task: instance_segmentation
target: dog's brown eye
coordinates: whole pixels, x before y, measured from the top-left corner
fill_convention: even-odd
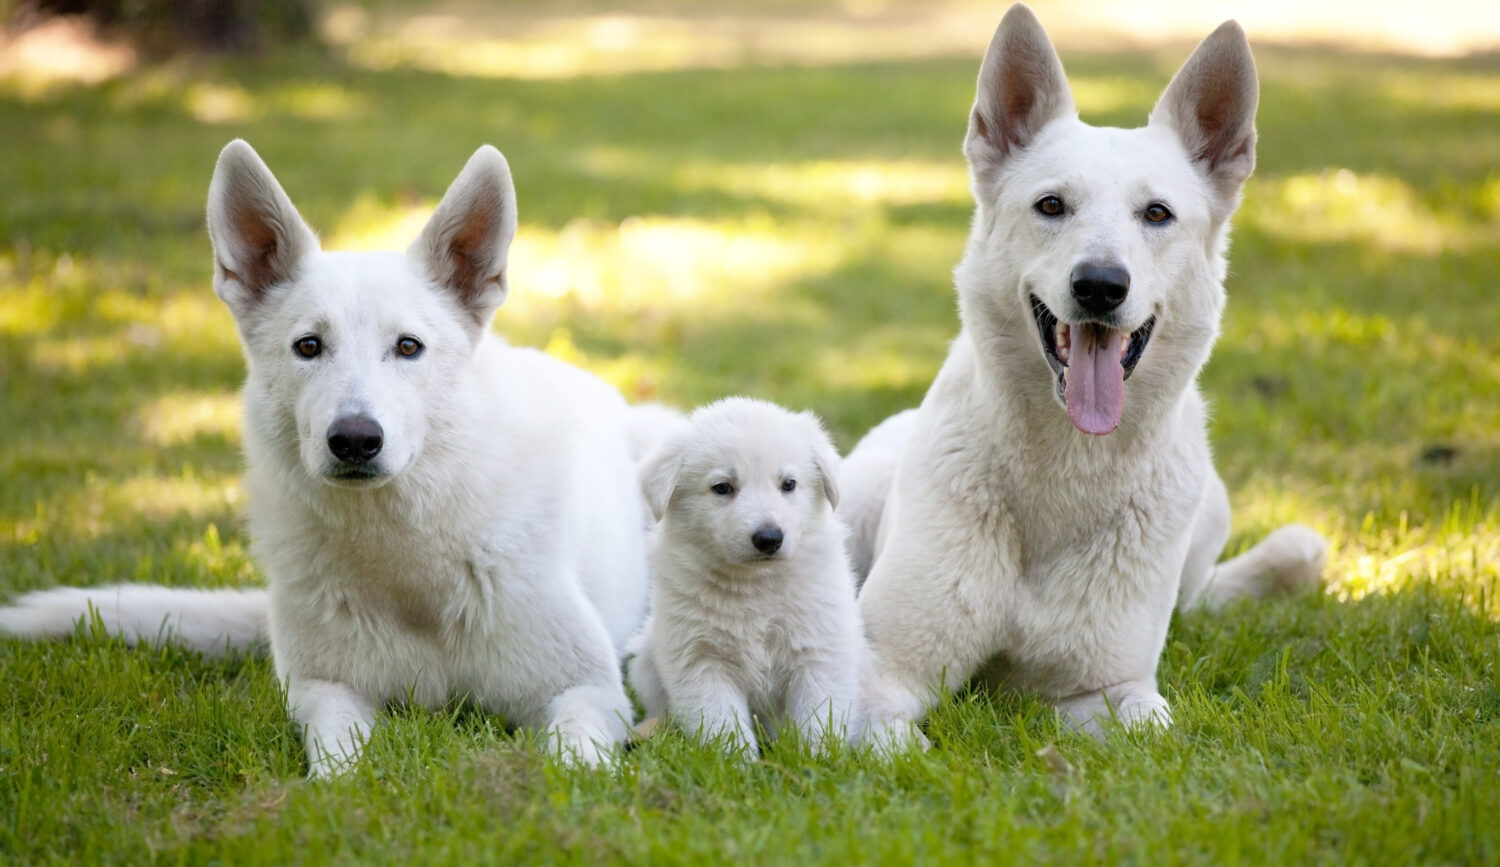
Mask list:
[[[731,495],[734,491],[733,486],[726,482],[721,482],[711,486],[711,491],[715,494],[721,496],[726,496]]]
[[[299,356],[309,359],[316,357],[321,353],[322,348],[320,339],[316,336],[308,335],[297,340],[294,344],[294,350]]]
[[[1144,213],[1145,219],[1149,222],[1155,224],[1161,224],[1167,222],[1172,218],[1172,214],[1168,208],[1160,203],[1152,203],[1146,209]]]
[[[1049,195],[1038,200],[1034,207],[1037,212],[1045,216],[1052,217],[1061,216],[1065,210],[1064,202],[1058,197],[1054,195]]]
[[[423,344],[415,338],[410,336],[403,336],[396,342],[396,350],[401,357],[412,358],[420,354],[424,348]]]
[[[781,491],[789,493],[795,491],[797,484],[795,479],[788,478],[781,483]]]

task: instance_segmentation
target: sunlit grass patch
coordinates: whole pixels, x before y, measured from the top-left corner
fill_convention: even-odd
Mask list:
[[[691,164],[676,168],[672,173],[676,182],[688,188],[710,188],[738,195],[760,197],[812,211],[825,212],[854,207],[871,207],[966,202],[969,194],[966,173],[961,163],[951,161],[945,164],[913,161],[863,161],[847,162],[821,161],[810,163],[781,163],[725,166],[712,163]]]
[[[200,392],[184,391],[167,394],[152,401],[137,412],[135,422],[145,440],[162,447],[184,444],[204,435],[218,437],[231,441],[238,439],[241,423],[241,399],[236,392]]]
[[[1259,181],[1257,194],[1251,197],[1238,218],[1266,232],[1295,240],[1318,243],[1357,241],[1381,250],[1433,254],[1448,251],[1464,251],[1500,243],[1500,221],[1480,222],[1461,212],[1440,211],[1421,199],[1410,184],[1389,175],[1359,174],[1348,169],[1330,169],[1319,173]]]
[[[819,759],[786,749],[753,766],[729,766],[682,736],[650,740],[607,773],[562,769],[473,709],[396,712],[350,780],[312,786],[269,659],[206,661],[184,650],[135,651],[101,635],[72,643],[0,644],[7,724],[0,727],[0,851],[16,860],[268,863],[575,860],[591,863],[1079,863],[1155,859],[1188,863],[1490,863],[1500,858],[1500,828],[1487,820],[1500,776],[1499,584],[1500,312],[1491,295],[1500,261],[1494,57],[1430,60],[1255,43],[1262,80],[1259,168],[1237,222],[1225,329],[1201,383],[1213,407],[1212,439],[1236,509],[1230,554],[1290,520],[1312,524],[1333,542],[1324,593],[1174,618],[1160,676],[1175,728],[1097,742],[1067,730],[1036,696],[961,692],[933,714],[934,750],[887,763],[855,751]],[[508,154],[518,185],[521,227],[497,331],[605,376],[632,398],[689,406],[738,392],[820,412],[845,448],[884,416],[919,402],[958,326],[950,273],[961,252],[971,207],[960,149],[978,58],[998,10],[968,3],[978,24],[923,43],[940,12],[875,2],[869,42],[839,45],[820,25],[789,34],[786,20],[846,15],[846,0],[809,7],[781,2],[708,20],[697,45],[684,41],[694,13],[672,0],[629,18],[586,0],[561,15],[512,3],[499,12],[559,26],[497,33],[475,15],[400,35],[369,19],[330,58],[298,54],[140,66],[102,84],[28,89],[1,79],[0,272],[0,594],[67,583],[145,581],[208,587],[258,584],[241,518],[239,399],[243,362],[232,318],[212,293],[202,199],[219,147],[242,135],[260,150],[330,249],[404,249],[473,148],[490,141]],[[1187,47],[1127,53],[1113,40],[1081,53],[1059,40],[1086,121],[1139,124]],[[387,37],[408,54],[361,55]],[[735,31],[723,21],[760,16],[766,27]],[[1100,20],[1152,14],[1123,6]]]

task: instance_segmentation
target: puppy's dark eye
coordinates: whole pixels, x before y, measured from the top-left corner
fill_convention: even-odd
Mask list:
[[[788,493],[795,491],[797,484],[795,479],[788,478],[783,481],[781,485],[781,491]]]
[[[713,485],[710,490],[715,494],[721,496],[728,496],[734,493],[734,489],[732,485],[726,482],[721,482]]]
[[[310,359],[318,356],[322,352],[322,347],[320,338],[314,335],[309,335],[298,339],[293,346],[295,352],[303,358]]]
[[[420,341],[413,337],[409,336],[403,336],[396,342],[396,350],[399,355],[406,358],[414,358],[421,354],[425,347]]]
[[[1058,197],[1054,195],[1049,195],[1043,197],[1035,203],[1034,208],[1038,213],[1048,217],[1055,217],[1062,216],[1066,210],[1063,201]]]
[[[1148,205],[1144,212],[1144,216],[1147,221],[1154,224],[1162,224],[1171,220],[1173,216],[1170,210],[1164,205],[1160,203],[1153,203]]]

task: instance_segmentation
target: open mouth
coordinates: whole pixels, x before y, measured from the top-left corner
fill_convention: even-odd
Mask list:
[[[1033,295],[1031,301],[1046,360],[1056,375],[1058,398],[1065,406],[1074,425],[1082,432],[1097,435],[1109,434],[1118,426],[1123,410],[1123,382],[1130,376],[1145,350],[1155,324],[1154,315],[1132,333],[1117,330],[1096,322],[1061,323],[1039,298]]]

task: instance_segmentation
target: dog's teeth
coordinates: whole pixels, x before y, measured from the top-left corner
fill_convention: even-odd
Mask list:
[[[1055,337],[1056,353],[1060,361],[1065,364],[1068,362],[1070,354],[1070,330],[1067,324],[1059,323],[1056,327]]]
[[[1120,338],[1120,358],[1123,360],[1128,353],[1130,342],[1130,334],[1122,334]]]

